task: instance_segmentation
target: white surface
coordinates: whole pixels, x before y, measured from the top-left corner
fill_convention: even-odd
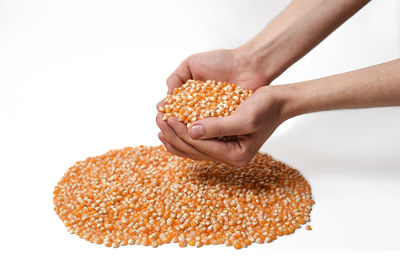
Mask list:
[[[69,234],[53,211],[52,190],[67,168],[78,160],[103,153],[110,149],[128,146],[159,144],[155,121],[155,104],[166,92],[165,79],[183,58],[198,51],[238,46],[253,36],[289,2],[285,1],[227,1],[72,1],[0,1],[0,192],[1,266],[42,265],[58,263],[62,266],[88,264],[99,266],[113,264],[144,264],[169,266],[173,262],[177,266],[191,262],[193,267],[210,261],[229,264],[272,263],[283,257],[285,262],[299,263],[299,259],[312,261],[316,256],[281,250],[360,250],[400,250],[400,108],[385,108],[364,110],[326,112],[302,116],[286,122],[266,143],[262,150],[300,170],[311,184],[316,204],[312,212],[312,231],[299,230],[268,245],[255,245],[240,251],[222,247],[208,247],[181,250],[172,244],[156,249],[137,246],[109,249],[91,244]],[[273,83],[294,82],[351,70],[397,58],[400,54],[400,3],[392,1],[374,1]],[[319,253],[317,258],[334,258],[328,264],[336,264],[338,258]],[[369,263],[383,263],[375,258],[367,258]]]

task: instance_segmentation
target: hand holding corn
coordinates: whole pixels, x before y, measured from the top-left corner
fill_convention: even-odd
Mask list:
[[[293,2],[262,31],[245,45],[232,50],[220,50],[194,55],[185,60],[167,80],[169,95],[189,79],[222,81],[236,84],[243,88],[255,91],[254,95],[248,98],[231,114],[216,114],[215,118],[192,118],[188,129],[184,123],[179,122],[180,116],[173,116],[164,121],[164,100],[158,104],[157,123],[161,130],[159,137],[169,152],[184,157],[200,160],[216,160],[235,166],[243,166],[247,164],[266,140],[282,122],[297,115],[324,110],[400,105],[400,60],[396,60],[364,69],[315,80],[292,84],[276,86],[268,86],[268,84],[320,42],[333,31],[365,5],[369,2],[362,0],[340,1],[318,1],[298,0]],[[219,139],[226,136],[236,136],[236,139],[227,142]]]
[[[268,73],[254,64],[250,64],[250,58],[245,57],[241,49],[219,50],[192,55],[185,59],[171,75],[167,78],[168,94],[172,94],[173,90],[179,87],[190,79],[203,81],[208,80],[224,81],[232,83],[239,84],[244,88],[249,89],[255,89],[267,84],[271,81]],[[165,103],[162,101],[157,104],[158,108],[163,107]]]
[[[162,113],[158,114],[157,121],[161,131],[159,137],[168,151],[179,156],[200,160],[214,160],[235,166],[245,166],[253,157],[268,138],[282,122],[297,115],[326,110],[400,105],[400,58],[393,61],[359,70],[323,78],[315,80],[286,85],[260,87],[255,93],[242,102],[232,114],[225,117],[211,117],[193,122],[188,129],[186,125],[180,122],[175,117],[170,117],[166,122],[162,120]],[[226,141],[215,139],[224,136],[236,136],[236,140]]]
[[[269,97],[271,89],[267,87],[262,87],[255,92],[238,88],[234,85],[215,81],[198,82],[190,80],[185,84],[174,91],[174,96],[166,98],[167,106],[159,108],[166,114],[160,112],[157,118],[157,123],[161,130],[159,137],[168,151],[180,156],[197,160],[211,160],[218,161],[235,166],[245,166],[253,157],[257,153],[259,148],[279,124],[278,104],[273,97]],[[236,137],[227,142],[223,139],[217,139],[217,137],[232,137]]]

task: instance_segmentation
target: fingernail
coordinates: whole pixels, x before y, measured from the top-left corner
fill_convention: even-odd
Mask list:
[[[203,136],[204,134],[204,129],[202,125],[193,125],[190,129],[190,136],[193,138],[199,138]]]

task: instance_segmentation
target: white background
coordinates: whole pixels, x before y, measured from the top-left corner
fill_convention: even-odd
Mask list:
[[[316,202],[311,217],[312,232],[301,228],[293,235],[279,238],[270,244],[257,245],[238,251],[221,246],[179,249],[176,245],[166,245],[156,249],[138,246],[130,246],[114,249],[94,245],[69,234],[53,210],[52,190],[67,168],[86,157],[101,154],[110,149],[141,145],[158,145],[155,104],[166,94],[165,79],[184,58],[192,53],[221,48],[233,48],[242,44],[258,32],[287,5],[289,1],[193,1],[0,1],[0,260],[0,266],[44,265],[73,266],[131,265],[180,265],[229,264],[298,263],[303,260],[325,259],[325,266],[336,264],[340,257],[333,256],[326,250],[400,250],[400,108],[336,111],[304,115],[284,123],[267,142],[262,150],[300,170],[309,182]],[[274,82],[275,84],[295,82],[352,70],[398,58],[400,54],[400,3],[394,0],[372,2]],[[382,263],[381,259],[368,255],[368,262],[372,264]],[[345,258],[360,261],[364,259],[343,252]],[[325,252],[311,254],[303,250],[321,250]]]

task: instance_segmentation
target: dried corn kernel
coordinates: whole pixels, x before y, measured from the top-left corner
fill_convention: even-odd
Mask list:
[[[292,233],[303,224],[309,221],[309,216],[313,203],[310,187],[299,172],[265,154],[258,153],[246,167],[230,167],[221,163],[184,159],[168,153],[163,146],[152,147],[141,146],[134,148],[129,147],[119,150],[112,150],[102,155],[79,161],[67,171],[55,188],[53,200],[56,212],[70,232],[90,242],[116,248],[123,245],[141,244],[154,247],[172,242],[179,243],[179,247],[224,244],[239,249],[255,242],[259,243],[270,242],[278,236]]]
[[[166,120],[170,117],[175,117],[187,125],[196,121],[209,117],[221,117],[231,115],[244,100],[254,93],[250,90],[242,89],[234,84],[225,82],[218,82],[211,80],[203,81],[189,80],[179,88],[174,89],[173,94],[167,96],[164,100],[165,106],[159,108],[159,111],[165,113],[163,119]]]

